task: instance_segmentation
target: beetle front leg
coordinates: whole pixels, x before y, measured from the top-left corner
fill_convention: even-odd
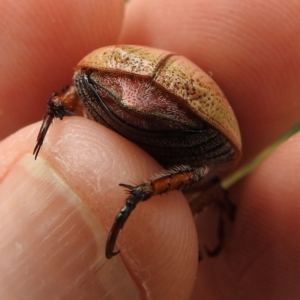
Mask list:
[[[120,251],[114,251],[116,241],[119,233],[131,213],[139,202],[147,200],[153,196],[162,194],[174,190],[180,190],[189,186],[205,177],[209,170],[208,166],[197,167],[199,168],[193,168],[189,166],[185,166],[181,165],[173,168],[169,170],[165,170],[148,181],[139,185],[135,186],[124,184],[119,184],[127,189],[130,195],[126,200],[126,202],[116,217],[113,225],[109,233],[106,245],[106,256],[108,259],[118,254]]]
[[[74,86],[67,86],[59,93],[54,92],[51,96],[47,103],[48,107],[47,111],[45,115],[37,138],[37,142],[33,152],[33,156],[34,154],[36,159],[42,146],[45,137],[52,122],[56,117],[62,120],[64,116],[69,116],[78,115],[83,116],[82,105],[78,97]]]

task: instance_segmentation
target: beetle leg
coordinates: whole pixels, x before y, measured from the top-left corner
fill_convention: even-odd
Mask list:
[[[218,244],[215,248],[211,250],[204,246],[206,253],[209,257],[213,257],[218,255],[222,248],[225,234],[224,225],[223,213],[224,211],[229,219],[229,220],[233,222],[235,218],[236,206],[232,203],[228,197],[228,194],[226,190],[224,190],[220,185],[219,189],[223,192],[223,196],[222,201],[217,201],[217,204],[220,208],[221,209],[219,218],[217,235],[218,239]]]
[[[43,120],[37,139],[37,142],[33,152],[33,156],[34,154],[36,159],[42,146],[44,139],[53,120],[53,119],[58,118],[62,120],[64,116],[70,116],[74,115],[75,110],[77,115],[82,115],[82,108],[79,106],[81,105],[76,93],[75,87],[71,86],[71,87],[68,86],[63,89],[61,93],[53,93],[49,99],[47,104],[48,108]]]
[[[223,189],[221,185],[221,180],[217,177],[213,177],[206,181],[201,185],[197,187],[198,191],[189,190],[184,192],[185,196],[189,199],[189,205],[193,214],[196,215],[200,212],[206,207],[211,204],[214,203],[218,204],[221,209],[226,212],[227,215],[230,220],[233,221],[235,217],[235,206],[230,200],[228,196],[227,190]]]
[[[126,201],[126,202],[116,217],[107,239],[106,248],[106,256],[108,259],[118,254],[120,251],[114,251],[116,240],[120,231],[123,227],[130,214],[139,202],[147,200],[153,196],[162,194],[172,190],[180,190],[191,185],[192,184],[197,182],[203,178],[208,172],[209,168],[206,166],[195,168],[188,166],[178,166],[169,170],[165,170],[148,181],[137,186],[133,186],[121,183],[120,185],[126,188],[130,194]]]
[[[211,257],[218,255],[222,248],[225,233],[224,226],[224,213],[226,214],[230,221],[234,221],[236,208],[234,204],[229,199],[227,190],[223,189],[221,185],[221,181],[218,177],[214,177],[204,182],[199,189],[200,191],[196,192],[190,191],[189,193],[185,193],[188,199],[190,198],[189,204],[193,214],[196,215],[200,212],[206,207],[211,204],[217,204],[220,210],[217,233],[218,244],[215,248],[210,250],[204,245],[204,249],[207,255]],[[201,255],[199,260],[202,260],[203,255]]]
[[[229,220],[233,222],[235,218],[236,206],[232,203],[228,197],[228,192],[219,185],[219,189],[222,194],[222,197],[217,200],[216,203],[219,206],[220,210],[217,233],[218,242],[217,246],[213,249],[208,249],[205,245],[204,247],[206,254],[210,257],[214,257],[218,255],[222,249],[223,247],[225,232],[224,211],[229,219]]]
[[[208,256],[210,257],[214,257],[218,255],[222,249],[223,245],[224,235],[224,221],[222,217],[219,218],[217,235],[218,239],[218,243],[217,246],[213,249],[208,249],[208,248],[205,244],[204,247],[205,251]]]
[[[221,207],[222,210],[226,212],[227,215],[231,222],[235,220],[236,210],[236,205],[233,204],[228,196],[228,191],[220,187],[223,191],[223,196],[224,194],[223,200],[222,202],[218,203]]]
[[[200,262],[203,258],[203,253],[201,248],[199,246],[198,251],[198,262]]]

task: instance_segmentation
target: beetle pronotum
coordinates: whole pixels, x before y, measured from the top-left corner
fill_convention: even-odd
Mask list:
[[[109,234],[106,246],[106,257],[110,258],[118,253],[114,251],[117,236],[132,211],[140,201],[144,201],[155,195],[164,193],[171,190],[181,190],[203,179],[202,190],[209,190],[218,184],[214,177],[225,164],[238,161],[241,155],[241,141],[239,129],[235,116],[223,93],[211,78],[188,59],[166,51],[138,46],[121,45],[101,48],[94,51],[81,60],[76,68],[74,79],[75,86],[68,87],[60,93],[53,93],[48,102],[48,109],[43,121],[34,150],[35,157],[37,157],[53,118],[61,118],[65,116],[80,115],[93,119],[117,132],[137,144],[161,163],[167,170],[140,185],[119,184],[129,190],[129,196],[117,216]],[[194,213],[198,212],[211,203],[221,199],[215,199],[208,191],[208,195],[190,204]],[[230,215],[232,210],[226,200],[223,204]]]

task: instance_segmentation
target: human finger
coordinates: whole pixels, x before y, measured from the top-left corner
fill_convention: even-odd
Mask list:
[[[184,2],[163,0],[153,1],[131,0],[128,5],[125,16],[122,34],[120,42],[145,45],[170,50],[188,57],[207,72],[211,73],[214,79],[225,93],[234,110],[240,125],[243,142],[243,153],[244,161],[249,160],[268,145],[276,140],[300,119],[300,102],[298,101],[300,90],[300,41],[298,37],[298,29],[300,25],[300,7],[298,2],[273,1],[261,2],[229,0],[225,1],[216,0],[210,1],[189,0]]]
[[[300,133],[297,133],[277,148],[250,174],[234,186],[230,191],[230,197],[237,205],[236,219],[233,225],[228,224],[223,251],[217,258],[203,260],[199,269],[194,292],[192,299],[206,298],[211,299],[252,299],[255,295],[255,299],[298,299],[300,292],[297,279],[300,275],[300,243],[297,237],[300,229],[300,223],[299,219],[300,211],[299,201],[300,193],[298,178],[300,163],[298,158],[300,149]]]
[[[126,194],[123,188],[117,186],[121,183],[139,183],[161,169],[150,157],[136,146],[105,127],[86,119],[74,117],[55,122],[49,131],[38,159],[34,160],[32,151],[40,124],[35,124],[21,130],[1,143],[0,187],[2,211],[1,233],[2,257],[6,261],[1,266],[2,281],[6,282],[2,298],[13,299],[26,295],[31,299],[52,299],[61,295],[68,299],[103,299],[107,298],[120,299],[146,298],[159,299],[188,299],[192,288],[197,266],[197,245],[195,228],[188,205],[179,192],[172,192],[167,196],[159,196],[138,205],[130,217],[120,235],[116,247],[121,250],[119,255],[108,260],[103,256],[108,232],[116,215],[124,204]]]

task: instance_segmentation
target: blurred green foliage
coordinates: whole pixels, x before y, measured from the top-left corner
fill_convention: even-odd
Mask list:
[[[226,188],[227,188],[250,172],[266,157],[277,147],[283,142],[291,136],[297,132],[300,131],[300,121],[290,129],[285,135],[272,145],[270,146],[259,154],[255,159],[245,166],[237,171],[231,176],[229,178],[225,179],[222,185]]]

